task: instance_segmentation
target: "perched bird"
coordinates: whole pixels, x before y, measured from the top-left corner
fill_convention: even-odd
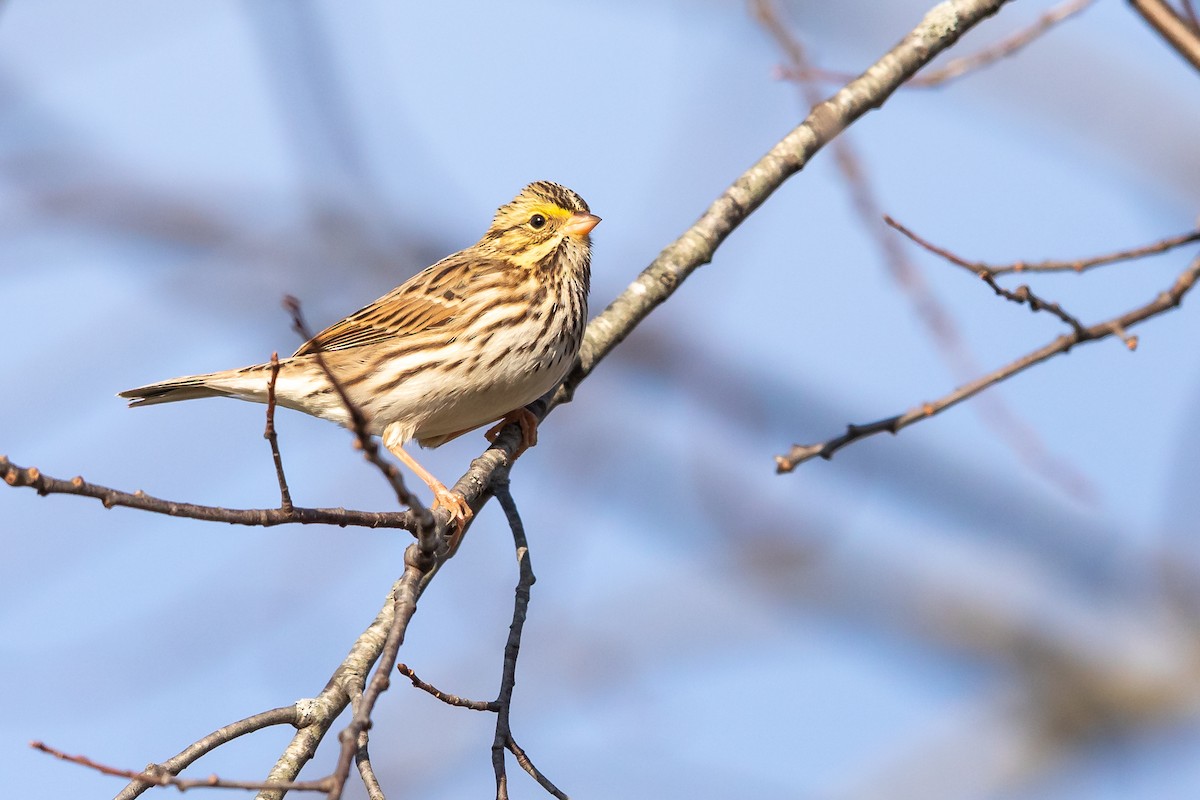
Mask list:
[[[525,187],[513,200],[499,208],[489,229],[476,244],[441,260],[382,297],[322,331],[279,364],[275,388],[276,404],[344,425],[352,424],[350,414],[316,358],[318,353],[366,419],[368,433],[381,436],[385,446],[425,482],[434,493],[434,507],[448,507],[459,532],[473,513],[462,496],[449,490],[403,450],[402,445],[415,438],[422,447],[434,447],[491,422],[521,422],[524,447],[536,442],[536,419],[524,407],[555,387],[565,376],[578,353],[586,321],[590,274],[590,233],[600,220],[574,190],[541,180]],[[264,363],[228,371],[176,378],[119,393],[133,407],[216,395],[266,403],[272,364]]]

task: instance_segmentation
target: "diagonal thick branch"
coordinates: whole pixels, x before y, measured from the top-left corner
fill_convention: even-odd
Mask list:
[[[1200,70],[1200,30],[1195,29],[1173,8],[1164,0],[1129,0],[1130,5],[1144,18],[1179,55],[1189,62],[1195,69]]]

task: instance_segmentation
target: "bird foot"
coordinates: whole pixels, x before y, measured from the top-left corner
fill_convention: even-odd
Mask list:
[[[462,494],[448,489],[443,485],[432,487],[435,497],[430,509],[446,508],[450,513],[449,528],[450,536],[449,555],[455,553],[462,541],[466,528],[473,516],[474,512]]]
[[[521,427],[522,438],[517,450],[512,457],[514,461],[526,450],[536,445],[538,440],[538,418],[527,408],[523,407],[517,410],[510,412],[485,433],[485,438],[490,442],[494,442],[502,429],[510,423],[516,423]]]

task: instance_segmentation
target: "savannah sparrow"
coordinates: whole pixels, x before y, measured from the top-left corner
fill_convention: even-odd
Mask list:
[[[433,490],[435,507],[448,507],[460,532],[473,513],[462,496],[449,490],[401,448],[413,438],[423,447],[433,447],[496,420],[521,422],[525,446],[535,442],[537,420],[524,408],[562,381],[578,353],[586,320],[590,273],[590,232],[600,221],[576,192],[554,183],[540,181],[526,186],[515,199],[499,208],[489,229],[475,245],[443,259],[369,305],[325,329],[279,364],[275,390],[277,404],[348,426],[350,415],[313,354],[319,353],[366,419],[368,433],[381,436],[385,446]],[[268,363],[215,373],[182,377],[121,392],[133,407],[216,395],[266,403],[272,366]]]

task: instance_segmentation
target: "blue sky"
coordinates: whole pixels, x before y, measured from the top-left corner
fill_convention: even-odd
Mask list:
[[[1195,577],[1200,385],[1196,300],[1140,328],[1136,354],[1111,340],[1077,349],[993,392],[1042,447],[1090,488],[1084,500],[1024,462],[976,403],[775,477],[772,455],[942,395],[959,384],[862,231],[827,152],[786,184],[551,417],[512,477],[538,575],[518,676],[513,732],[543,770],[572,795],[666,796],[895,797],[1194,797],[1200,776],[1182,753],[1198,743],[1193,691],[1181,689],[1140,728],[1116,723],[1083,742],[1042,732],[1034,695],[1025,656],[1043,646],[1147,686],[1190,686],[1195,633],[1185,609]],[[795,88],[772,78],[781,56],[737,2],[446,4],[131,1],[8,3],[0,15],[0,308],[9,336],[0,353],[0,450],[18,464],[175,499],[243,507],[274,505],[278,498],[258,405],[211,401],[130,411],[113,394],[159,378],[255,363],[299,344],[278,299],[298,295],[313,326],[332,322],[482,234],[493,210],[531,180],[552,179],[574,187],[605,220],[595,231],[593,313],[605,305],[731,181],[804,117]],[[0,730],[0,778],[14,796],[98,796],[119,785],[27,750],[31,738],[128,768],[163,759],[220,724],[318,692],[400,572],[403,534],[319,528],[234,529],[10,490],[0,492],[0,651],[12,694]],[[1101,3],[1014,58],[938,91],[903,91],[851,130],[885,209],[918,232],[969,257],[997,261],[1097,254],[1185,231],[1196,223],[1200,102],[1195,76],[1121,3]],[[461,696],[494,697],[517,573],[502,514],[490,506],[423,600],[402,656],[422,677]],[[491,791],[491,718],[445,707],[396,683],[377,713],[372,749],[385,786],[397,794],[448,798]],[[914,252],[912,256],[979,363],[990,370],[1059,335],[1059,322],[1001,301],[970,275]],[[280,414],[280,437],[294,496],[302,504],[392,509],[388,488],[350,449],[346,432],[298,414]],[[822,65],[860,71],[917,23],[924,3],[788,5],[786,13]],[[1041,276],[1034,287],[1090,324],[1152,299],[1196,253],[1194,249],[1088,274]],[[274,761],[285,735],[273,730],[215,754],[196,773],[255,779]],[[449,482],[484,448],[481,437],[466,437],[420,459]],[[1032,20],[1046,5],[1013,4],[965,41],[971,51]]]

